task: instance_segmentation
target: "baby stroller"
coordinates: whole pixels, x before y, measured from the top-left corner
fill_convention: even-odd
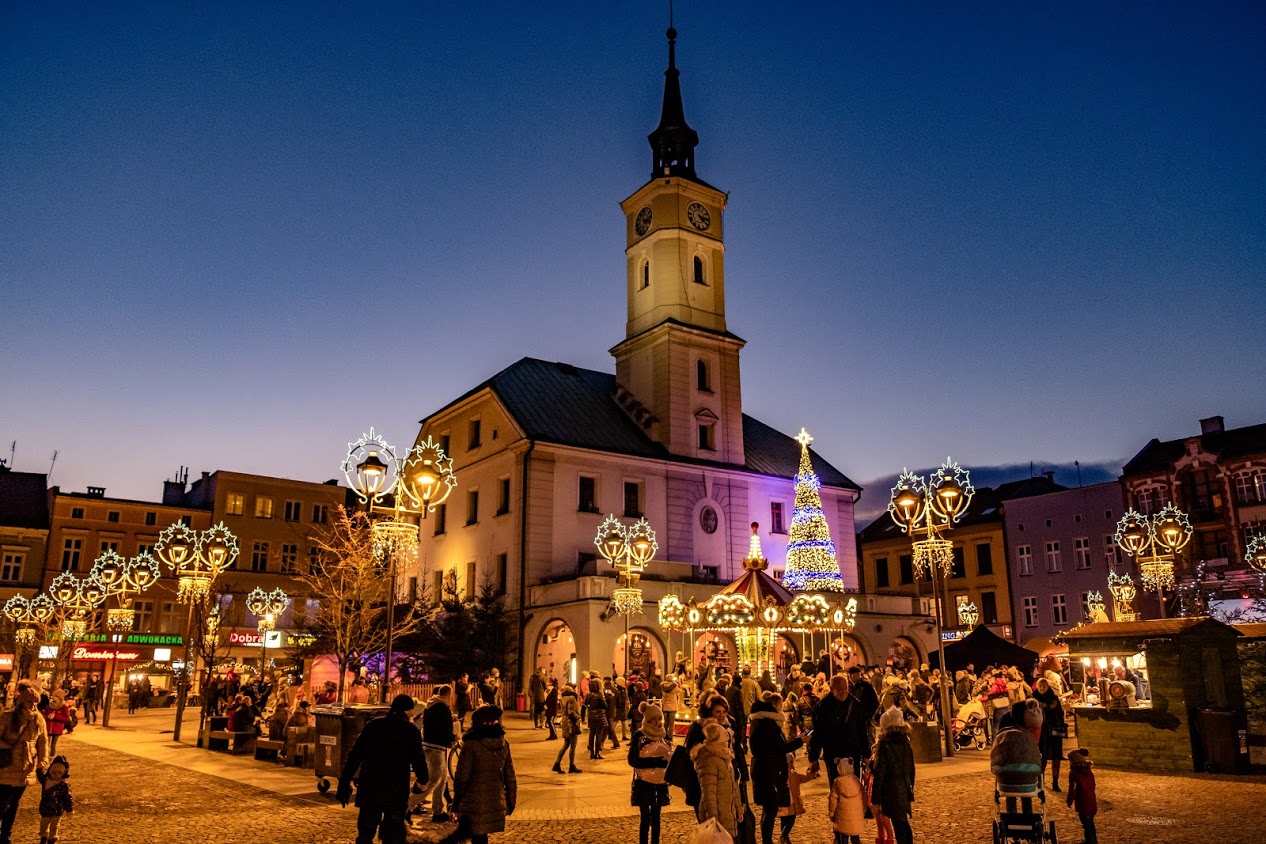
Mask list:
[[[956,748],[960,750],[971,749],[983,749],[987,743],[984,706],[980,700],[973,698],[961,707],[951,723]]]
[[[1022,841],[1037,844],[1057,844],[1055,822],[1046,820],[1046,800],[1039,753],[1034,739],[1024,730],[1011,729],[1002,731],[996,736],[991,758],[991,770],[995,777],[995,798],[996,817],[993,823],[993,844],[1017,844]]]

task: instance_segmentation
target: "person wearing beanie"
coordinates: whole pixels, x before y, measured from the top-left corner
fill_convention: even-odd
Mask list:
[[[668,787],[665,781],[665,771],[672,753],[672,746],[666,739],[665,717],[659,706],[645,702],[641,706],[641,728],[634,731],[630,739],[627,760],[633,771],[631,804],[639,808],[639,844],[660,844],[660,810],[670,802]]]
[[[739,784],[735,775],[734,764],[735,755],[730,731],[716,720],[707,719],[702,728],[702,742],[691,748],[690,752],[700,789],[697,817],[701,823],[712,817],[732,838],[738,835],[738,821],[742,814]]]
[[[853,760],[846,757],[838,760],[838,774],[833,783],[828,798],[828,813],[835,834],[834,838],[835,844],[860,844],[860,836],[865,832],[865,812],[862,783],[855,775],[853,769]]]
[[[1066,801],[1068,806],[1074,808],[1083,826],[1084,844],[1097,844],[1097,832],[1094,819],[1097,812],[1096,783],[1089,751],[1083,748],[1068,752],[1070,766]]]
[[[790,806],[789,772],[786,760],[788,754],[794,753],[804,744],[801,738],[786,740],[784,729],[785,717],[782,711],[782,696],[775,691],[765,691],[757,701],[753,703],[749,719],[750,727],[749,745],[751,750],[752,796],[753,802],[761,807],[761,832],[762,844],[773,844],[773,828],[780,809]]]
[[[392,700],[388,714],[369,721],[355,741],[340,774],[336,797],[345,808],[352,797],[352,780],[359,775],[354,804],[359,808],[357,844],[371,844],[376,834],[384,841],[403,841],[406,835],[405,822],[411,785],[410,772],[415,775],[417,783],[424,784],[429,780],[420,731],[410,720],[410,712],[416,707],[413,698],[402,694]]]
[[[872,776],[872,802],[892,826],[896,844],[913,844],[913,833],[909,819],[914,798],[915,764],[908,729],[901,711],[894,706],[884,712],[879,721],[879,737],[873,753]]]
[[[565,754],[570,754],[568,773],[582,773],[575,763],[576,748],[581,730],[581,707],[575,686],[567,682],[563,686],[559,699],[560,729],[563,742],[551,771],[563,775],[561,763]]]
[[[463,743],[453,781],[452,811],[459,816],[457,829],[441,840],[441,844],[452,844],[468,840],[475,844],[487,844],[489,834],[504,832],[506,817],[513,814],[517,800],[517,782],[510,747],[501,724],[502,710],[494,705],[485,704],[477,708],[472,715],[472,727],[463,736]]]
[[[41,844],[56,844],[62,814],[73,812],[73,800],[68,782],[69,772],[69,763],[65,756],[59,755],[54,758],[45,771],[37,773],[37,779],[41,787],[41,795],[39,804]]]

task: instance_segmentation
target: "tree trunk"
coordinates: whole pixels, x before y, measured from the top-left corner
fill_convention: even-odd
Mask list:
[[[345,687],[346,669],[347,659],[338,659],[339,674],[338,683],[338,701],[341,703],[346,703],[345,696]]]

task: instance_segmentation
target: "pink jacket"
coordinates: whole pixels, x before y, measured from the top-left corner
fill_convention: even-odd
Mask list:
[[[865,834],[864,808],[861,782],[851,771],[837,776],[832,785],[828,800],[828,811],[834,831],[845,835],[858,836]]]

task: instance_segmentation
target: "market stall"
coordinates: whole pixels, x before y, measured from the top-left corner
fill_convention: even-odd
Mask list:
[[[1232,627],[1206,617],[1138,621],[1089,623],[1062,635],[1068,645],[1074,690],[1081,692],[1082,700],[1073,706],[1078,744],[1090,749],[1099,763],[1157,770],[1238,772],[1247,767],[1247,727],[1237,642],[1241,635]]]

